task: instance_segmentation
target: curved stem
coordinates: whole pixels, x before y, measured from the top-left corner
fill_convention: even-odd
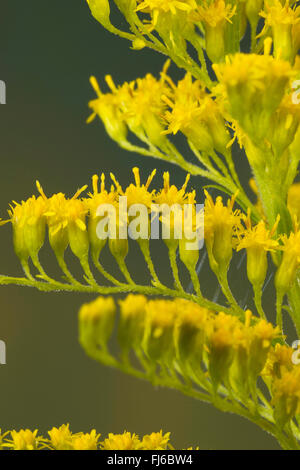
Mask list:
[[[117,285],[121,285],[119,286],[125,285],[116,279],[106,271],[100,262],[96,257],[92,257],[94,265],[98,270],[108,281],[112,282],[112,284]]]
[[[87,285],[81,284],[68,284],[56,281],[48,282],[39,281],[35,279],[32,280],[24,277],[20,278],[0,275],[0,285],[19,285],[29,287],[34,287],[41,291],[48,292],[57,291],[74,292],[89,293],[103,295],[133,292],[151,296],[155,296],[159,295],[168,296],[172,298],[182,298],[196,303],[215,312],[233,313],[231,309],[211,301],[203,297],[198,297],[198,296],[166,287],[162,287],[146,286],[134,284],[127,284],[116,286]]]
[[[260,285],[255,285],[254,287],[253,285],[254,297],[255,305],[258,313],[260,316],[262,318],[266,320],[267,319],[264,311],[262,305],[262,286]]]
[[[170,263],[174,279],[176,288],[181,291],[183,291],[183,289],[179,276],[178,268],[176,258],[177,248],[169,247],[169,255]]]

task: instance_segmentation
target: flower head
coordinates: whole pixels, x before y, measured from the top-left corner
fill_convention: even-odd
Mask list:
[[[232,117],[237,120],[242,129],[256,142],[262,141],[268,130],[271,116],[275,111],[281,102],[290,78],[292,75],[292,69],[290,64],[284,60],[276,59],[269,55],[263,55],[238,53],[234,55],[227,57],[225,64],[218,64],[213,66],[220,83],[224,86],[225,97],[227,101],[227,108]]]
[[[113,330],[116,311],[116,306],[112,297],[99,296],[96,300],[82,305],[79,312],[80,337],[80,341],[88,347],[92,348],[100,346],[105,349]]]
[[[35,450],[38,448],[41,438],[37,437],[38,430],[32,431],[28,429],[24,430],[22,429],[19,431],[14,431],[16,430],[11,431],[11,438],[12,436],[11,447],[15,450]]]
[[[45,237],[46,215],[48,204],[41,196],[37,197],[33,196],[32,197],[20,203],[14,202],[15,206],[11,206],[10,210],[8,211],[13,228],[13,233],[14,249],[22,264],[27,262],[29,256],[31,256],[34,261],[44,243]]]
[[[204,228],[205,240],[211,267],[214,271],[219,268],[228,270],[227,269],[232,256],[232,247],[236,245],[236,235],[240,225],[240,210],[233,210],[233,208],[237,194],[237,193],[228,200],[227,205],[223,204],[222,196],[217,197],[215,203],[207,191],[205,191],[206,201],[205,199],[204,220]]]
[[[153,170],[149,176],[145,184],[141,184],[139,168],[135,167],[132,169],[133,175],[134,173],[135,184],[130,184],[124,192],[119,183],[113,174],[110,175],[116,187],[117,193],[123,196],[127,196],[127,204],[129,208],[133,204],[142,204],[146,206],[150,209],[153,199],[156,190],[150,191],[148,190],[151,183],[156,173],[156,170]]]
[[[62,425],[58,428],[54,427],[49,431],[48,432],[50,439],[50,445],[56,450],[70,450],[72,447],[72,434],[69,428],[69,424],[63,425]]]
[[[80,433],[73,435],[72,440],[72,449],[75,450],[97,450],[98,446],[98,442],[101,434],[97,434],[95,429],[94,429],[89,433]]]
[[[268,267],[267,256],[267,251],[275,251],[279,246],[278,240],[273,238],[277,228],[280,219],[279,215],[271,230],[267,229],[266,224],[264,220],[260,220],[258,224],[254,226],[252,226],[250,211],[248,211],[247,217],[243,217],[246,228],[240,231],[239,235],[240,241],[236,249],[238,251],[245,248],[247,252],[247,272],[248,278],[252,284],[261,286],[265,279]]]
[[[170,440],[170,432],[163,434],[162,430],[159,431],[161,432],[154,432],[149,435],[145,435],[142,440],[141,445],[141,450],[165,450],[168,448],[168,444]]]
[[[109,433],[108,437],[101,443],[101,448],[104,450],[135,450],[139,448],[140,442],[138,436],[125,431],[123,434],[115,434]]]
[[[236,13],[236,5],[233,6],[227,3],[223,0],[215,0],[211,2],[205,1],[202,5],[198,5],[196,10],[191,13],[190,18],[197,23],[201,21],[204,25],[205,31],[206,51],[212,62],[217,63],[221,61],[224,57],[225,49],[225,29],[227,23],[231,23],[231,19]]]
[[[171,88],[168,96],[164,96],[163,99],[170,108],[165,112],[164,117],[168,124],[168,128],[164,133],[171,133],[175,134],[180,130],[198,150],[210,151],[214,148],[221,152],[224,150],[229,140],[228,132],[226,131],[225,122],[218,104],[209,93],[206,92],[205,87],[200,80],[192,80],[191,74],[187,73],[183,79],[178,82],[177,86],[170,80]]]
[[[293,26],[298,24],[300,20],[299,15],[300,7],[290,7],[290,1],[286,0],[285,4],[279,0],[274,0],[265,2],[264,10],[260,12],[260,16],[265,19],[265,26],[260,34],[264,34],[267,29],[271,27],[273,35],[274,47],[274,53],[275,57],[285,59],[293,62],[295,54],[298,52],[293,48],[292,30]]]

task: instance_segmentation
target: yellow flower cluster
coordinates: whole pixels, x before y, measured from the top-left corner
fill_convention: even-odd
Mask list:
[[[95,77],[91,77],[91,83],[98,96],[95,100],[90,101],[89,106],[93,111],[88,123],[97,116],[101,119],[109,135],[122,146],[126,148],[128,132],[130,131],[143,142],[149,142],[163,151],[167,152],[169,144],[166,134],[175,134],[180,130],[198,150],[210,151],[215,149],[220,152],[224,152],[230,139],[220,107],[212,94],[208,93],[202,80],[194,80],[189,72],[177,85],[167,74],[169,64],[168,60],[163,69],[159,80],[150,74],[129,83],[125,83],[117,88],[109,75],[105,78],[111,93],[102,93]]]
[[[285,393],[278,382],[285,373],[299,374],[299,368],[293,365],[291,358],[291,349],[274,343],[283,341],[280,329],[263,319],[256,319],[248,309],[244,323],[236,317],[222,312],[216,314],[192,302],[181,299],[169,300],[147,300],[144,296],[131,294],[119,302],[120,308],[120,318],[117,329],[118,342],[122,352],[121,357],[125,364],[129,365],[129,354],[131,349],[152,376],[159,370],[177,371],[184,380],[188,380],[214,394],[225,386],[229,392],[239,399],[256,399],[258,378],[263,377],[273,397],[274,414],[276,418],[278,397]],[[110,304],[111,299],[101,298],[83,306],[79,315],[80,342],[88,354],[101,361],[107,351],[107,346],[102,343],[108,340],[104,317],[110,317],[110,306],[106,311],[105,302]],[[96,301],[99,306],[97,323],[95,312]],[[300,398],[300,384],[294,394]],[[111,324],[108,335],[112,334]],[[88,313],[90,308],[90,318]]]
[[[28,278],[32,280],[28,262],[30,258],[44,280],[49,280],[40,263],[38,254],[45,241],[47,226],[50,246],[53,250],[60,266],[68,279],[72,283],[76,282],[68,270],[64,260],[64,253],[69,245],[72,252],[80,261],[86,276],[90,283],[95,283],[89,265],[89,251],[96,267],[105,274],[99,263],[99,255],[109,239],[109,249],[118,262],[121,269],[128,281],[132,282],[124,265],[124,260],[128,252],[128,225],[134,217],[130,215],[130,208],[135,204],[143,204],[149,214],[145,223],[150,226],[150,214],[151,205],[178,206],[183,207],[186,202],[193,206],[192,217],[195,218],[195,192],[186,192],[189,175],[182,187],[178,189],[175,185],[170,184],[170,178],[167,172],[163,176],[164,184],[161,190],[148,190],[156,171],[152,172],[145,184],[141,183],[139,169],[134,167],[133,172],[135,181],[124,190],[111,173],[112,185],[109,192],[105,187],[105,175],[101,174],[101,186],[98,188],[98,175],[93,176],[93,192],[84,198],[79,196],[88,186],[83,187],[76,192],[72,198],[68,198],[62,193],[55,194],[50,197],[46,196],[39,182],[37,186],[40,196],[34,196],[20,203],[15,203],[8,211],[13,229],[13,241],[15,251]],[[152,264],[149,252],[149,236],[147,231],[145,239],[137,229],[137,239],[154,278],[156,277]],[[171,214],[169,225],[166,218],[161,219],[163,226],[168,225],[168,233],[166,237],[166,243],[174,238],[174,215]],[[121,215],[119,200],[122,196],[127,198],[127,206]],[[107,222],[101,237],[97,229],[99,222],[105,218]],[[116,210],[115,218],[109,211],[108,205]],[[178,238],[174,243],[176,248],[179,242]],[[1,221],[1,225],[8,221]],[[125,237],[121,235],[125,231]]]
[[[105,271],[99,261],[100,255],[108,240],[109,250],[115,258],[128,283],[133,282],[125,264],[129,248],[128,238],[122,236],[137,215],[130,215],[130,208],[135,204],[143,204],[146,209],[146,217],[149,227],[152,217],[159,217],[162,225],[164,241],[168,248],[176,287],[182,289],[176,265],[176,252],[178,248],[181,260],[189,270],[196,292],[199,293],[199,281],[195,271],[200,252],[198,248],[189,249],[187,235],[183,229],[178,233],[178,221],[184,227],[185,219],[183,209],[179,219],[172,211],[167,218],[163,211],[161,216],[152,209],[176,206],[184,208],[185,204],[190,204],[194,237],[199,224],[204,224],[203,233],[211,269],[217,276],[222,287],[232,258],[233,249],[239,250],[246,249],[248,278],[256,291],[261,289],[265,280],[268,266],[267,252],[283,253],[282,259],[278,258],[278,264],[275,285],[280,295],[284,296],[294,283],[300,262],[300,241],[297,221],[289,235],[277,235],[279,215],[273,227],[269,227],[263,218],[256,225],[252,223],[250,209],[247,216],[240,210],[234,208],[237,193],[224,203],[222,197],[218,196],[215,201],[205,190],[204,217],[200,223],[196,215],[196,191],[188,191],[189,174],[181,188],[171,184],[168,171],[163,176],[163,186],[160,190],[148,189],[155,175],[155,169],[145,183],[141,182],[139,168],[133,168],[134,182],[123,189],[115,176],[111,173],[112,184],[110,190],[105,189],[105,175],[101,174],[101,183],[99,188],[97,174],[92,177],[93,191],[86,198],[81,195],[86,186],[78,190],[72,198],[67,198],[62,192],[47,198],[39,182],[37,185],[40,196],[32,196],[28,200],[16,203],[9,210],[10,220],[12,224],[14,249],[28,278],[33,281],[29,266],[29,257],[43,280],[51,282],[40,263],[38,254],[45,241],[47,227],[49,241],[61,268],[71,284],[79,285],[67,268],[64,258],[64,254],[68,246],[81,263],[87,280],[90,285],[97,285],[89,263],[90,254],[96,269],[114,284],[121,284]],[[140,235],[136,239],[143,254],[154,282],[160,285],[150,254],[150,233],[147,228],[146,239]],[[297,215],[298,185],[291,187],[289,195],[289,207],[293,216]],[[116,217],[111,220],[116,223],[115,231],[110,231],[110,222],[99,209],[108,205],[116,209]],[[127,197],[127,211],[124,218],[120,217],[120,197]],[[99,236],[98,225],[103,219],[106,223],[104,237]]]
[[[165,450],[174,449],[170,442],[170,432],[164,434],[162,430],[143,436],[141,440],[137,435],[126,431],[122,434],[117,434],[109,433],[108,437],[101,441],[100,440],[101,435],[97,433],[95,429],[88,433],[78,432],[80,433],[72,433],[67,423],[58,428],[54,427],[48,432],[48,439],[38,434],[38,430],[32,431],[28,429],[24,430],[16,431],[15,430],[1,434],[0,428],[0,450]]]

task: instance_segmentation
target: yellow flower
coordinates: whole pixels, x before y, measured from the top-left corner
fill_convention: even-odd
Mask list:
[[[180,130],[199,151],[210,151],[214,148],[222,153],[226,147],[230,139],[225,126],[225,122],[218,105],[211,95],[206,92],[205,87],[200,80],[192,80],[191,74],[187,73],[183,79],[178,82],[177,87],[170,79],[171,90],[168,96],[164,96],[163,99],[168,105],[170,109],[166,111],[164,117],[168,124],[168,128],[164,133],[171,133],[175,134]]]
[[[290,163],[289,156],[284,154],[285,150],[290,146],[294,151],[298,152],[299,150],[295,137],[299,128],[300,118],[300,105],[293,102],[291,93],[285,95],[277,110],[272,116],[270,123],[270,127],[266,136],[267,141],[271,144],[277,162],[280,164],[284,174],[286,173]],[[279,160],[280,156],[282,160]]]
[[[148,190],[151,183],[156,173],[156,170],[153,170],[149,176],[145,184],[141,184],[139,168],[135,167],[132,170],[135,180],[135,184],[130,184],[124,192],[119,182],[116,179],[114,175],[111,172],[111,177],[116,187],[117,192],[119,195],[127,197],[127,204],[129,208],[133,204],[141,204],[145,205],[150,210],[151,206],[155,192],[155,190],[149,192]]]
[[[158,192],[158,193],[154,198],[154,202],[158,204],[166,204],[170,206],[177,204],[182,205],[186,203],[188,198],[188,193],[186,193],[186,189],[190,178],[189,174],[187,175],[184,183],[179,190],[175,185],[170,185],[170,176],[169,172],[164,172],[163,176],[164,186],[162,190]]]
[[[293,349],[287,345],[276,344],[275,348],[271,348],[268,355],[267,361],[263,370],[262,375],[265,379],[270,377],[274,379],[275,378],[281,378],[286,371],[291,371],[294,367],[292,361]]]
[[[175,301],[176,302],[179,313],[176,319],[174,335],[174,339],[177,357],[181,364],[185,365],[190,364],[194,370],[201,367],[205,337],[207,329],[207,325],[212,321],[211,312],[204,308],[192,302],[181,299]]]
[[[47,198],[39,182],[37,182],[37,187],[44,201],[47,202],[47,210],[44,215],[46,216],[49,229],[49,241],[52,248],[57,256],[62,256],[69,243],[74,254],[79,258],[83,258],[87,257],[89,246],[87,231],[85,220],[88,210],[82,200],[77,197],[87,188],[87,184],[78,190],[71,199],[67,199],[63,193],[54,194],[51,198]]]
[[[295,223],[294,230],[289,236],[286,234],[282,235],[281,239],[283,244],[280,248],[283,252],[283,254],[281,262],[275,276],[275,286],[278,292],[282,295],[286,293],[293,284],[296,278],[297,271],[300,265],[300,233],[298,229],[298,225],[299,224]]]
[[[259,14],[262,8],[264,0],[246,0],[245,3],[245,12],[248,19],[250,23],[253,35],[256,34],[257,23],[258,23],[259,18]]]
[[[69,424],[63,425],[62,425],[58,428],[54,427],[49,431],[48,432],[50,439],[50,445],[56,450],[71,450],[72,448],[72,434],[69,428]]]
[[[142,0],[136,10],[139,11],[150,12],[152,17],[152,29],[154,29],[157,24],[160,15],[163,15],[167,13],[171,13],[171,15],[175,15],[181,12],[190,12],[194,8],[196,8],[196,2],[193,0]]]
[[[107,343],[113,331],[116,311],[116,306],[113,297],[107,297],[99,296],[96,300],[82,305],[79,312],[79,318],[80,340],[86,347],[93,349],[100,346],[105,349],[107,347]]]
[[[119,301],[120,309],[120,319],[118,331],[118,340],[123,351],[128,352],[131,348],[135,349],[141,347],[141,344],[144,333],[147,298],[142,295],[137,295],[129,294],[125,299]]]
[[[262,319],[253,326],[250,333],[249,338],[250,339],[248,352],[249,350],[249,380],[255,383],[259,374],[261,373],[265,366],[270,348],[271,348],[272,340],[276,338],[282,338],[279,326],[275,327],[270,323],[263,319]]]
[[[24,430],[22,429],[19,431],[14,431],[16,430],[11,431],[11,435],[12,439],[11,446],[14,450],[35,450],[38,448],[41,438],[37,438],[37,436],[38,430],[33,431],[33,432],[28,429]]]
[[[139,448],[140,442],[138,436],[125,431],[123,434],[115,434],[109,433],[108,437],[101,443],[101,449],[106,450],[135,450]]]
[[[221,312],[213,318],[209,325],[209,328],[207,332],[208,338],[209,362],[209,374],[212,380],[214,387],[217,388],[221,382],[227,383],[229,374],[230,367],[234,358],[234,349],[236,346],[235,336],[236,334],[236,330],[241,328],[241,322],[235,317]]]
[[[262,220],[256,225],[252,227],[250,211],[249,210],[247,217],[243,217],[246,228],[239,233],[240,241],[236,249],[238,251],[245,248],[247,252],[247,274],[248,278],[253,285],[261,286],[265,279],[268,266],[267,255],[267,251],[273,251],[277,249],[279,245],[278,241],[273,238],[279,222],[280,217],[278,215],[276,222],[271,230],[266,229],[266,223]]]
[[[274,48],[274,54],[276,58],[284,59],[293,62],[297,51],[293,48],[292,29],[293,25],[298,24],[300,20],[299,15],[299,8],[296,7],[290,8],[289,4],[290,4],[289,0],[286,1],[284,6],[280,0],[273,0],[270,2],[266,1],[264,9],[260,14],[261,17],[265,18],[265,26],[260,35],[264,34],[267,29],[271,27],[273,36]]]
[[[170,432],[163,434],[162,430],[159,431],[161,432],[154,432],[149,435],[145,435],[142,440],[141,445],[141,450],[166,450],[168,447],[169,442],[170,438]]]
[[[5,446],[4,444],[4,440],[9,433],[9,432],[2,433],[1,427],[0,429],[0,450],[3,450]]]
[[[123,120],[123,114],[120,108],[120,103],[116,93],[103,94],[101,91],[96,78],[92,76],[90,82],[97,95],[97,99],[90,101],[88,105],[92,109],[93,113],[86,121],[89,123],[94,120],[98,114],[102,121],[109,136],[121,145],[127,142],[127,136],[128,130],[126,125]]]
[[[282,426],[300,412],[300,368],[297,367],[290,371],[286,371],[281,378],[274,380],[273,385],[274,395],[272,401],[275,409],[274,412],[274,416],[281,426]]]
[[[98,175],[93,175],[92,180],[93,189],[93,193],[88,194],[89,198],[84,201],[85,204],[88,209],[89,213],[88,226],[88,235],[90,243],[91,253],[94,263],[97,264],[101,252],[107,242],[107,238],[102,238],[98,236],[97,231],[98,224],[102,218],[102,216],[98,215],[98,210],[101,205],[106,205],[117,207],[117,195],[112,186],[109,193],[105,188],[105,176],[103,172],[101,175],[101,179],[100,192],[98,186]]]
[[[32,196],[32,197],[20,203],[14,202],[15,206],[16,207],[10,206],[11,208],[8,212],[12,223],[13,231],[13,241],[15,251],[25,269],[29,256],[32,258],[33,262],[37,262],[38,253],[43,245],[45,238],[46,214],[48,206],[46,201],[41,197]]]
[[[199,5],[196,11],[193,11],[190,16],[193,21],[198,22],[200,21],[204,23],[205,32],[206,50],[208,56],[212,62],[217,63],[221,61],[224,57],[225,49],[225,35],[226,23],[231,23],[231,19],[236,13],[236,5],[226,4],[224,0],[215,0],[211,2],[205,1],[203,5]]]
[[[269,55],[263,55],[238,53],[226,58],[226,64],[215,64],[213,67],[220,82],[224,86],[225,96],[228,111],[233,118],[237,120],[242,129],[250,136],[254,143],[261,145],[269,128],[271,116],[280,104],[283,97],[290,78],[293,75],[291,65],[287,62],[282,60],[276,59]]]
[[[124,300],[120,300],[119,302],[121,313],[121,315],[125,318],[135,317],[140,314],[140,313],[145,311],[145,309],[147,302],[147,298],[143,295],[139,295],[129,294]]]
[[[80,433],[73,435],[72,440],[72,449],[75,450],[97,450],[98,446],[98,442],[101,434],[97,434],[95,429],[94,429],[89,433]]]
[[[88,123],[98,115],[103,122],[110,137],[115,140],[122,146],[126,146],[128,128],[139,138],[144,142],[146,136],[153,145],[163,148],[166,142],[166,138],[162,134],[164,129],[161,117],[166,106],[161,97],[168,92],[168,87],[166,83],[166,72],[171,62],[167,61],[164,66],[159,81],[149,73],[144,77],[128,83],[126,81],[122,86],[116,87],[111,76],[106,76],[105,78],[111,92],[103,95],[95,78],[91,77],[91,82],[99,98],[90,102],[89,106],[94,112],[89,119]]]
[[[164,300],[151,300],[146,305],[146,319],[145,332],[143,342],[143,348],[147,356],[154,361],[160,361],[169,364],[173,359],[175,354],[173,337],[175,321],[178,314],[178,306],[176,302]]]
[[[204,228],[205,240],[211,268],[214,272],[217,270],[227,270],[232,256],[232,249],[236,242],[235,236],[240,226],[240,211],[238,210],[233,211],[233,208],[237,194],[236,194],[229,199],[226,206],[223,203],[222,197],[218,196],[215,202],[206,190],[205,193]]]

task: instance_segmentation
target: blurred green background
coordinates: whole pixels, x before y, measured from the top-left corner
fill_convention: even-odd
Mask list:
[[[11,200],[20,200],[36,193],[34,180],[39,179],[47,194],[62,191],[70,196],[79,187],[89,182],[92,174],[103,171],[116,173],[121,183],[126,184],[131,177],[131,167],[139,165],[145,178],[155,166],[159,172],[167,169],[171,171],[173,180],[179,184],[184,180],[184,172],[167,164],[127,153],[108,138],[99,120],[87,126],[85,120],[89,114],[87,102],[95,96],[89,84],[89,75],[95,74],[104,88],[104,74],[110,73],[118,83],[151,72],[158,75],[165,58],[147,49],[139,52],[130,50],[130,44],[106,32],[91,16],[85,0],[63,0],[14,2],[1,0],[0,51],[0,78],[7,83],[7,105],[0,106],[1,204],[1,217],[6,218],[6,209]],[[87,358],[78,343],[77,314],[80,304],[93,297],[78,294],[56,293],[45,294],[34,290],[12,286],[1,287],[0,338],[7,343],[7,365],[0,367],[0,426],[3,430],[22,427],[37,428],[44,432],[51,427],[69,422],[73,431],[87,431],[95,427],[100,433],[131,431],[142,435],[157,430],[171,431],[176,446],[198,445],[203,449],[277,449],[277,445],[273,439],[255,426],[236,416],[226,415],[213,408],[171,390],[155,389],[150,385],[106,368]],[[20,275],[21,270],[12,249],[11,226],[1,227],[1,273]],[[128,259],[135,278],[145,280],[145,267],[134,249]],[[160,274],[164,280],[170,279],[169,268],[159,247],[155,254],[161,265]],[[51,254],[46,248],[41,257],[50,273],[59,275]],[[206,287],[213,294],[215,286],[205,271]],[[246,275],[236,270],[231,275],[233,282]],[[248,178],[246,162],[239,160],[240,168]],[[191,181],[193,186],[199,188],[203,182],[199,179]],[[72,271],[79,269],[75,264]]]

